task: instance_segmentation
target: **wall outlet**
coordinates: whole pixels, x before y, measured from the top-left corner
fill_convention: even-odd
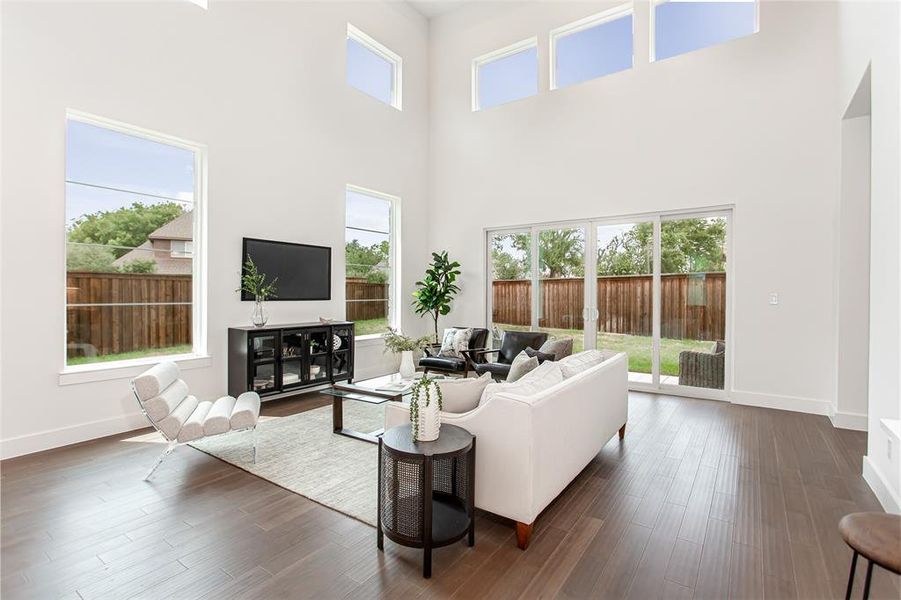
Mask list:
[[[769,295],[769,304],[774,306],[779,304],[778,292],[771,292]]]

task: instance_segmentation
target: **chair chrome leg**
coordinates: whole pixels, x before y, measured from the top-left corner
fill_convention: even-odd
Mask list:
[[[256,426],[252,429],[253,449],[253,463],[256,464],[257,460],[257,443],[258,439]]]
[[[161,454],[153,466],[144,478],[143,480],[147,481],[168,455],[172,453],[176,445],[176,442],[170,441],[167,446],[167,447]]]

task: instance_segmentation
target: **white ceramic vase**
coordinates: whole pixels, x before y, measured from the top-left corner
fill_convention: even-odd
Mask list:
[[[439,437],[440,427],[440,410],[438,404],[438,391],[435,383],[429,383],[429,402],[426,406],[425,390],[420,391],[418,411],[418,432],[416,436],[416,441],[434,441]]]
[[[410,379],[414,378],[416,372],[413,357],[413,351],[401,351],[401,360],[399,369],[399,373],[402,379]]]

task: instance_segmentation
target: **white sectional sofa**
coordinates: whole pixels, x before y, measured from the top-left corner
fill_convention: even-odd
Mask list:
[[[501,391],[482,401],[474,410],[458,414],[442,412],[440,421],[462,427],[477,437],[475,503],[478,508],[515,520],[517,525],[517,542],[520,548],[527,548],[533,524],[538,516],[587,465],[619,429],[620,438],[624,435],[628,409],[628,372],[627,355],[619,353],[531,396],[521,396]],[[409,421],[408,404],[386,403],[386,428],[403,424]]]

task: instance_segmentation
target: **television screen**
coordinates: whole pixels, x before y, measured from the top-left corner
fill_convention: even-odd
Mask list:
[[[248,238],[243,238],[242,271],[249,255],[260,273],[265,274],[267,282],[277,277],[276,288],[276,297],[269,299],[274,301],[331,300],[330,282],[331,274],[331,248],[326,247]],[[242,290],[242,301],[254,300],[252,295]]]

